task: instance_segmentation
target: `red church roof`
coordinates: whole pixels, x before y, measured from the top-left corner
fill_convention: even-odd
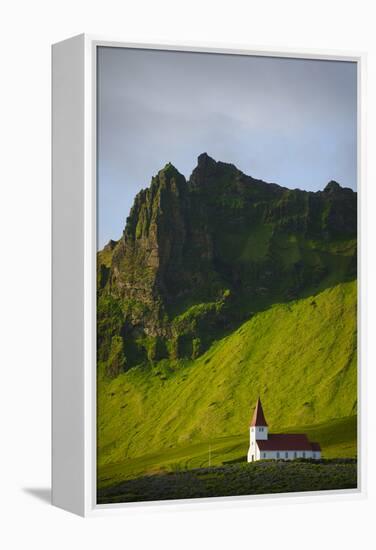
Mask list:
[[[257,440],[256,442],[261,452],[262,451],[320,451],[321,449],[319,444],[310,442],[305,434],[269,434],[267,440]]]
[[[267,427],[268,426],[265,418],[260,398],[258,398],[252,419],[250,425],[251,426],[263,426]]]

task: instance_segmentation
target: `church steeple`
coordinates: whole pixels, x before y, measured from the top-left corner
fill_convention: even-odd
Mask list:
[[[268,425],[266,421],[261,402],[260,396],[257,401],[256,405],[250,425],[250,444],[248,452],[248,462],[260,459],[260,452],[257,443],[259,441],[264,441],[268,440]]]
[[[260,398],[260,396],[257,401],[253,416],[250,425],[252,427],[260,426],[263,427],[267,427],[268,425],[265,418]]]

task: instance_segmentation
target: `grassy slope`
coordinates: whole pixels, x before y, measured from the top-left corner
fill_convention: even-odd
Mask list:
[[[249,418],[257,396],[261,395],[268,421],[273,431],[287,427],[327,423],[336,418],[353,416],[356,412],[356,282],[339,284],[313,297],[286,304],[280,304],[256,315],[229,336],[213,344],[206,353],[194,361],[166,361],[133,369],[111,381],[104,379],[99,373],[98,388],[98,463],[102,472],[99,477],[105,479],[106,464],[127,462],[158,453],[163,457],[153,462],[160,465],[176,452],[185,448],[186,458],[177,457],[176,463],[192,459],[200,465],[200,455],[206,455],[209,441],[221,446],[227,436],[230,447],[237,442],[243,450],[246,441]],[[328,449],[334,432],[328,427]],[[342,448],[341,456],[349,456],[349,449]],[[201,452],[199,448],[194,450],[195,445],[204,447]],[[145,464],[145,472],[151,465]]]
[[[107,464],[100,467],[98,473],[98,484],[100,488],[111,486],[124,480],[134,478],[140,475],[182,471],[189,469],[207,467],[209,466],[209,448],[210,450],[210,466],[217,466],[229,464],[245,460],[249,444],[248,432],[243,434],[213,439],[194,444],[177,446],[173,449],[163,450],[111,464]],[[311,426],[297,426],[283,431],[306,433],[312,441],[320,441],[323,458],[331,459],[336,458],[355,458],[356,454],[357,416],[352,416]]]

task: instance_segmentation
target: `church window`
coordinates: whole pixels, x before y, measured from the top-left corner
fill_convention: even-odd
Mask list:
[[[263,458],[266,458],[266,453],[264,451],[263,456]]]
[[[280,457],[280,453],[278,451],[277,453],[277,459],[281,458]]]
[[[306,456],[306,454],[304,450],[303,452],[303,458],[307,457]]]
[[[285,458],[288,458],[288,452],[285,452]]]

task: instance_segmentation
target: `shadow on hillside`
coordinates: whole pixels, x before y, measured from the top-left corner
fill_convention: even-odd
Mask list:
[[[300,289],[294,293],[289,294],[278,289],[270,292],[266,295],[256,296],[248,295],[244,292],[234,293],[234,297],[226,304],[224,309],[213,315],[213,317],[207,319],[208,330],[204,329],[198,330],[196,335],[190,335],[193,337],[199,337],[201,340],[201,347],[199,355],[204,354],[210,347],[214,341],[222,339],[238,329],[241,325],[249,320],[255,315],[266,311],[274,306],[281,305],[289,306],[300,300],[312,298],[311,303],[312,307],[316,307],[315,297],[323,292],[334,288],[341,284],[351,283],[357,280],[356,276],[345,275],[322,280],[319,284]],[[189,353],[188,356],[183,356],[180,358],[190,358]]]

